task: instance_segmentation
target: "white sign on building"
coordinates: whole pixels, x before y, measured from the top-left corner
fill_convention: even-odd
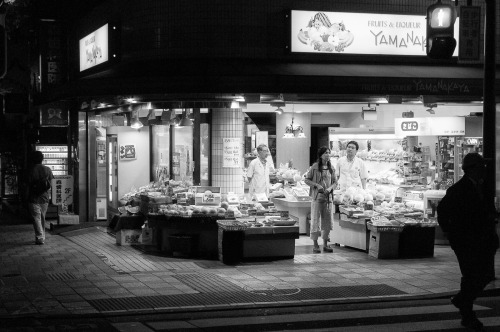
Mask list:
[[[425,117],[423,118],[395,118],[395,135],[399,137],[412,136],[461,136],[465,135],[465,117],[433,117],[431,118]]]
[[[60,175],[62,176],[57,176],[51,181],[52,203],[55,205],[63,205],[67,206],[73,203],[74,190],[73,185],[73,175]]]
[[[80,72],[88,69],[100,64],[107,62],[108,60],[109,47],[108,24],[105,25],[86,36],[79,41],[79,52]]]
[[[332,12],[298,11],[291,10],[291,52],[308,53],[353,54],[384,55],[420,56],[426,56],[426,16],[364,13]],[[454,35],[458,45],[459,21],[457,17]],[[455,51],[454,56],[458,56],[458,47]]]

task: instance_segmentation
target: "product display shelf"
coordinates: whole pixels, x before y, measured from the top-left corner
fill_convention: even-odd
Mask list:
[[[457,161],[459,162],[458,167],[458,178],[457,180],[461,178],[464,174],[461,168],[461,162],[467,153],[476,152],[482,155],[483,149],[483,137],[464,137],[457,141],[458,150]]]
[[[50,168],[54,176],[63,175],[68,175],[68,145],[46,145],[40,144],[36,146],[36,150],[41,151],[44,155],[44,159],[42,162],[42,164]]]
[[[422,152],[408,152],[403,158],[403,166],[404,182],[406,185],[417,184],[421,183],[422,179],[422,172],[421,168],[423,161],[423,157]]]
[[[438,136],[437,151],[437,164],[438,172],[440,183],[440,189],[446,189],[449,187],[459,179],[459,162],[457,162],[460,154],[459,149],[457,145],[458,137]]]

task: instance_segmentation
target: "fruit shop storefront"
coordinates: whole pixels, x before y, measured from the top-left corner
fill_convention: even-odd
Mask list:
[[[370,109],[377,105],[379,118],[386,118],[385,104],[392,106],[400,113],[412,111],[411,105],[418,103],[419,107],[438,104],[437,113],[445,103],[470,103],[482,99],[482,71],[475,67],[457,66],[455,61],[433,62],[425,58],[423,46],[412,45],[411,52],[418,50],[418,54],[399,54],[395,59],[393,46],[378,43],[379,48],[388,47],[384,53],[371,50],[354,51],[356,46],[347,30],[353,34],[357,17],[343,14],[344,27],[335,26],[320,14],[322,24],[345,31],[325,43],[336,44],[347,37],[352,43],[342,49],[314,47],[319,42],[308,23],[317,12],[299,13],[295,20],[274,20],[268,31],[285,31],[285,26],[292,26],[291,43],[257,43],[252,50],[242,55],[241,44],[224,42],[224,46],[193,48],[188,52],[180,48],[187,44],[180,42],[173,49],[163,35],[158,35],[159,43],[152,46],[150,38],[137,38],[152,35],[154,24],[165,24],[145,15],[136,15],[137,10],[120,10],[128,15],[127,24],[141,29],[123,29],[116,60],[84,70],[80,79],[68,85],[64,93],[79,97],[79,123],[85,127],[78,131],[79,211],[82,220],[106,219],[111,212],[115,213],[124,201],[140,207],[143,201],[175,216],[194,210],[159,206],[173,204],[172,195],[187,201],[197,194],[190,186],[209,187],[207,197],[232,193],[238,195],[244,192],[242,158],[246,152],[244,120],[244,111],[255,104],[266,107],[272,112],[279,106],[287,111],[276,117],[276,166],[293,159],[295,168],[302,174],[314,159],[310,157],[314,124],[329,123],[345,128],[375,126],[369,118],[359,120],[365,106]],[[102,14],[95,17],[89,17],[79,31],[76,42],[110,21]],[[283,138],[286,128],[300,123],[306,138],[289,141]],[[340,109],[354,107],[358,109],[341,121],[335,119]],[[323,104],[328,109],[320,113],[306,113],[309,105]],[[212,9],[203,7],[208,19],[222,20]],[[220,214],[213,206],[206,206],[202,214]],[[233,33],[232,40],[241,40],[239,32],[225,29],[227,33]],[[380,14],[387,20],[397,20],[401,16]],[[244,27],[245,35],[256,36],[251,27]],[[167,10],[179,10],[184,4],[180,3],[172,7]],[[172,15],[171,25],[183,15]],[[215,29],[221,24],[208,24],[206,29]],[[194,22],[186,31],[200,27]],[[354,39],[363,40],[360,32],[355,34]],[[159,6],[158,12],[165,12],[166,8]],[[284,38],[275,34],[275,41]],[[124,6],[136,6],[127,1]],[[261,19],[266,15],[253,15]]]

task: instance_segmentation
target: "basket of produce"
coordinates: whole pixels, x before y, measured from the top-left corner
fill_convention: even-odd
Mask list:
[[[367,222],[367,226],[368,230],[376,232],[402,232],[404,227],[405,226],[398,221],[396,220],[390,220],[383,216],[376,216],[371,218],[371,220]]]
[[[282,219],[281,217],[277,216],[269,216],[271,217],[266,217],[266,220],[274,226],[294,226],[296,223],[296,221],[292,219]]]
[[[226,231],[242,231],[246,230],[249,226],[246,224],[238,221],[232,220],[218,220],[217,223],[221,229],[225,230]]]

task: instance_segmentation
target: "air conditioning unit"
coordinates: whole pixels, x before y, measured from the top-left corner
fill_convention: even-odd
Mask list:
[[[107,220],[107,199],[105,198],[97,198],[96,200],[96,204],[97,220]]]

